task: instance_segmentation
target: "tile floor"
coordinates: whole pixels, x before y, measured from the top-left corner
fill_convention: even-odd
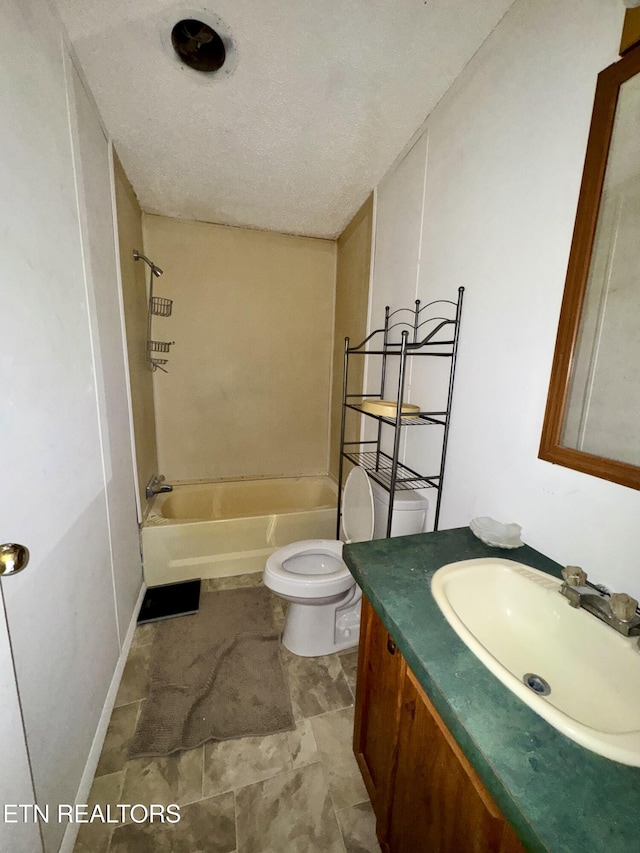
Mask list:
[[[155,627],[153,623],[137,627],[89,799],[90,804],[180,804],[180,823],[82,824],[73,853],[268,853],[379,853],[372,809],[351,749],[357,651],[316,658],[295,657],[282,647],[282,659],[288,679],[296,724],[295,730],[274,735],[208,743],[196,749],[161,758],[127,760],[126,751],[148,689],[147,672]],[[260,584],[259,574],[202,582],[210,590]],[[273,598],[276,627],[281,628],[285,617],[281,600]]]

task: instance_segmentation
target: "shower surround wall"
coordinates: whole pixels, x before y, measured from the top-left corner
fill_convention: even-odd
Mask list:
[[[353,343],[359,343],[366,335],[372,235],[374,212],[372,193],[367,199],[337,240],[335,322],[332,371],[333,369],[330,451],[330,473],[337,481],[339,466],[340,436],[342,408],[342,395],[344,355],[344,339],[348,335]],[[353,394],[362,386],[364,365],[362,360],[355,359],[350,367],[350,390]],[[346,424],[345,440],[357,440],[359,421],[349,418]]]
[[[143,250],[142,213],[133,190],[118,158],[114,154],[114,177],[120,262],[126,331],[129,377],[131,391],[133,420],[135,427],[135,446],[139,504],[142,515],[146,506],[145,485],[158,470],[153,385],[152,375],[148,367],[146,346],[148,301],[147,294],[148,267],[133,260],[133,249]]]
[[[324,474],[328,469],[329,417],[336,250],[336,242],[175,219],[145,214],[143,218],[145,252],[165,270],[157,294],[175,300],[171,319],[158,318],[153,333],[161,340],[173,341],[167,373],[154,373],[159,468],[171,482],[259,477],[289,477]]]

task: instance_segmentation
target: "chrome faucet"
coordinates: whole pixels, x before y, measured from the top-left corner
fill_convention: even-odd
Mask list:
[[[571,606],[577,608],[583,608],[625,636],[640,636],[640,613],[638,613],[638,601],[625,593],[610,593],[597,587],[587,584],[587,575],[581,568],[574,566],[567,566],[562,571],[563,582],[559,590],[561,594],[567,598]]]
[[[145,493],[147,499],[151,499],[155,495],[159,493],[165,493],[173,491],[173,486],[169,484],[165,483],[165,477],[162,475],[153,475],[147,483]]]

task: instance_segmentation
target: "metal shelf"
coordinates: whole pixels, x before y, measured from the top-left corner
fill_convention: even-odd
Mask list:
[[[401,426],[416,426],[435,425],[446,426],[446,412],[419,412],[413,415],[403,415],[400,422]],[[378,421],[392,426],[396,426],[396,419],[380,415],[364,410],[360,404],[345,403],[346,407]]]
[[[458,301],[438,300],[423,306],[417,299],[413,308],[391,311],[387,306],[383,328],[375,330],[356,346],[350,346],[350,339],[345,337],[341,431],[340,440],[337,538],[340,538],[341,490],[345,459],[364,468],[371,479],[378,483],[389,492],[389,502],[386,535],[390,536],[395,492],[432,488],[436,490],[434,517],[434,531],[438,528],[457,352],[464,288],[458,288]],[[376,414],[362,409],[363,401],[392,399],[400,412],[404,401],[407,359],[418,356],[450,359],[447,399],[445,411],[422,411],[397,417]],[[401,431],[404,426],[442,426],[439,472],[433,475],[420,474],[399,461]],[[371,394],[348,392],[349,358],[354,355],[381,356],[379,392]],[[349,409],[377,421],[377,439],[368,441],[345,441],[346,414]],[[387,383],[387,359],[392,356],[399,358],[396,387],[392,397],[384,394]],[[389,446],[389,428],[393,431],[393,453],[382,452],[381,446]]]
[[[393,466],[393,461],[392,457],[382,452],[373,451],[355,452],[344,451],[343,456],[354,464],[363,467],[371,478],[390,491]],[[438,488],[439,480],[439,475],[431,476],[424,476],[414,471],[401,463],[397,463],[396,470],[396,491],[406,491],[429,488]]]

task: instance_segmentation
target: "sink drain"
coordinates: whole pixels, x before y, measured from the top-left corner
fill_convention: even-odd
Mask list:
[[[523,677],[523,682],[533,691],[540,695],[546,696],[551,693],[551,687],[545,679],[534,673],[526,673]]]

